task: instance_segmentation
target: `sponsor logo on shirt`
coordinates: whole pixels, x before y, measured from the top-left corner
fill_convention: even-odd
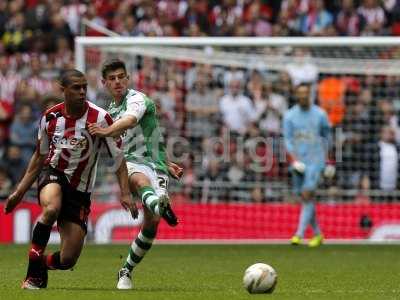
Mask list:
[[[69,137],[53,135],[52,139],[52,143],[58,148],[70,149],[77,150],[85,149],[88,145],[88,141],[86,137]]]

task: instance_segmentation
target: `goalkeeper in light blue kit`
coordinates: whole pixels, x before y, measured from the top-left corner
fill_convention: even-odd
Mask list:
[[[334,173],[334,167],[330,165],[326,168],[326,159],[331,137],[331,128],[326,113],[319,107],[311,103],[310,94],[310,85],[302,84],[296,87],[295,93],[298,103],[285,113],[283,124],[284,138],[286,149],[292,160],[290,168],[292,175],[294,192],[301,196],[302,204],[300,216],[297,230],[291,241],[292,245],[297,245],[301,244],[305,231],[310,223],[314,232],[314,236],[309,243],[309,247],[315,247],[321,245],[323,241],[323,236],[317,222],[314,194],[319,182],[322,172],[327,177],[333,177]]]

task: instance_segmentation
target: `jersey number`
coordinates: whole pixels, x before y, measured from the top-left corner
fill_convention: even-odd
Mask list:
[[[167,179],[163,177],[158,177],[158,184],[161,188],[166,189],[167,189],[168,183],[168,179]]]

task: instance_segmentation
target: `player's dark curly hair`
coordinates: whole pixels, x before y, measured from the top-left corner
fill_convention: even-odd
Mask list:
[[[76,77],[81,78],[86,76],[83,73],[76,69],[69,69],[62,71],[62,72],[59,79],[60,84],[64,87],[68,86],[71,82],[71,78],[74,77]]]
[[[121,60],[116,58],[113,59],[107,60],[107,61],[103,63],[102,68],[101,70],[103,79],[106,79],[107,74],[112,71],[114,71],[118,69],[123,69],[126,74],[126,67],[125,63]]]

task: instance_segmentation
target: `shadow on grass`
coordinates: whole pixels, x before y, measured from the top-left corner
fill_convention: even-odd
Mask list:
[[[199,287],[200,288],[178,287],[174,286],[172,287],[141,287],[135,288],[131,290],[119,290],[115,288],[101,287],[73,287],[63,288],[61,287],[47,288],[47,290],[52,291],[111,291],[125,293],[133,292],[131,293],[139,292],[143,293],[166,292],[199,292],[203,291],[203,289]]]
[[[54,291],[117,291],[117,289],[116,288],[112,288],[94,287],[70,287],[66,288],[60,287],[56,287],[52,288],[48,288],[45,290]]]

